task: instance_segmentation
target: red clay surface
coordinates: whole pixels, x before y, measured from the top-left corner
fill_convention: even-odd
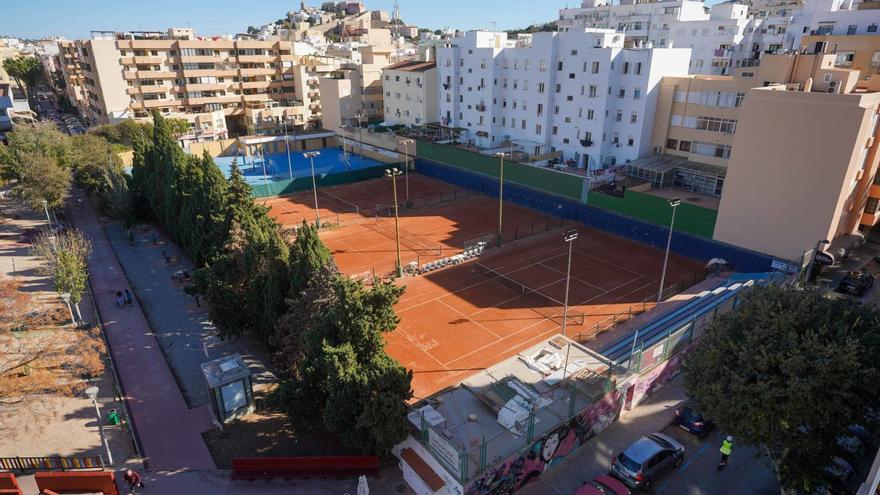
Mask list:
[[[505,246],[489,250],[477,261],[513,280],[512,284],[480,272],[474,260],[422,275],[405,277],[398,282],[408,287],[396,308],[401,320],[398,329],[386,335],[388,352],[413,372],[414,399],[423,398],[455,384],[470,375],[522,351],[561,330],[566,268],[568,253],[558,220],[549,220],[538,212],[504,203]],[[572,336],[593,334],[596,324],[626,311],[634,304],[641,309],[646,298],[656,298],[663,259],[663,251],[574,223],[564,227],[578,229],[580,235],[573,246],[567,335]],[[326,201],[328,219],[348,201],[361,207],[360,214],[345,213],[339,227],[320,232],[342,272],[356,277],[376,265],[377,273],[393,270],[395,254],[393,218],[375,217],[375,209],[366,207],[372,202],[392,202],[389,180],[378,179],[327,190],[344,201]],[[401,209],[402,265],[418,257],[421,264],[437,257],[455,254],[476,237],[492,233],[497,225],[498,201],[481,195],[455,199],[435,206]],[[270,214],[287,226],[315,217],[311,193],[269,200]],[[702,279],[703,267],[700,262],[670,255],[665,286]],[[414,182],[421,196],[447,191],[447,197],[454,196],[450,185],[414,174],[410,176],[410,196],[415,199]],[[525,294],[516,282],[547,296],[550,300]],[[319,192],[319,206],[326,197]],[[509,243],[515,237],[528,239]],[[494,245],[494,237],[485,236]]]

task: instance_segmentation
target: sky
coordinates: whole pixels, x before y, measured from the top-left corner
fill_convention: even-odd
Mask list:
[[[233,34],[245,31],[247,26],[265,24],[286,16],[287,11],[299,8],[300,1],[261,0],[0,0],[0,35],[28,38],[38,38],[55,35],[71,39],[88,38],[91,30],[121,31],[163,31],[170,27],[193,27],[197,34]],[[401,18],[409,24],[435,29],[448,27],[462,29],[509,29],[555,20],[558,16],[558,9],[566,6],[566,2],[556,2],[552,0],[398,0]],[[393,10],[393,0],[365,0],[369,10]],[[566,0],[571,7],[581,4],[579,0]],[[321,2],[313,0],[306,5],[319,6]]]

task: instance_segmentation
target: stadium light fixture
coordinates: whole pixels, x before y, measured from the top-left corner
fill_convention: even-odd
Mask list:
[[[385,177],[392,180],[393,197],[394,201],[395,225],[396,255],[397,256],[395,273],[398,278],[402,277],[401,253],[400,248],[400,237],[399,224],[398,205],[396,185],[396,178],[401,175],[401,171],[396,168],[385,169]]]
[[[321,155],[320,151],[303,152],[303,156],[310,159],[311,175],[312,176],[313,188],[314,202],[316,219],[315,226],[316,224],[316,229],[320,229],[320,221],[318,203],[316,181],[315,171],[314,166],[314,158]]]

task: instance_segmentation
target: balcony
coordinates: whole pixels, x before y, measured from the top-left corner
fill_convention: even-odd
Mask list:
[[[185,56],[181,55],[179,60],[183,63],[221,63],[226,61],[225,59],[211,55],[189,55]]]
[[[151,79],[173,79],[177,78],[177,73],[170,71],[146,71],[141,70],[137,71],[124,71],[124,80]]]
[[[132,57],[122,57],[120,61],[122,65],[157,65],[162,63],[166,60],[160,57],[146,56],[134,56]]]
[[[585,139],[581,139],[580,142],[580,144],[584,147],[588,147],[592,146],[593,142],[590,140]]]
[[[271,83],[270,81],[252,81],[250,82],[241,82],[240,85],[242,89],[264,89],[264,90],[269,88]]]
[[[238,55],[237,60],[241,63],[260,63],[273,62],[275,59],[275,57],[270,55]]]
[[[228,89],[228,84],[224,83],[213,83],[211,84],[186,84],[185,87],[177,87],[182,91],[222,91]]]
[[[224,95],[222,96],[209,96],[189,98],[186,99],[187,105],[201,105],[215,103],[236,103],[241,101],[241,95]]]
[[[869,193],[868,197],[873,198],[880,199],[880,184],[877,183],[877,179],[875,179],[874,183],[870,185]]]
[[[240,75],[244,77],[255,76],[259,76],[272,75],[276,74],[277,69],[269,68],[243,68],[238,71]]]
[[[136,110],[141,109],[149,109],[165,107],[176,107],[182,104],[179,100],[158,99],[156,100],[146,100],[142,102],[133,103],[130,105],[132,109]]]
[[[140,93],[147,94],[167,93],[173,88],[169,86],[155,85],[143,85],[145,86],[133,87],[129,87],[125,90],[127,94],[132,95]]]
[[[249,95],[242,95],[245,102],[260,102],[272,100],[267,94],[251,94]]]

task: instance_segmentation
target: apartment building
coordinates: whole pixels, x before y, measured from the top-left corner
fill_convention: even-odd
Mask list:
[[[413,61],[405,61],[387,67],[382,70],[382,81],[384,93],[384,119],[386,123],[398,125],[423,125],[430,122],[437,122],[438,118],[437,73],[435,62]]]
[[[610,29],[625,32],[625,47],[644,46],[649,42],[655,45],[664,45],[663,41],[668,38],[670,24],[681,21],[696,21],[707,20],[711,17],[706,13],[703,1],[691,0],[656,1],[622,0],[618,3],[613,3],[609,0],[582,0],[580,8],[568,8],[560,9],[557,24],[560,30],[566,30],[574,28],[587,28]]]
[[[853,233],[875,226],[880,219],[880,186],[874,186],[877,164],[876,127],[880,93],[856,91],[859,71],[835,67],[835,54],[792,54],[765,55],[758,67],[737,69],[735,76],[708,76],[666,77],[660,84],[653,138],[654,155],[627,164],[626,175],[649,181],[654,188],[675,187],[687,191],[721,197],[713,238],[790,260],[798,260],[803,252],[825,238],[841,244]]]
[[[77,45],[75,41],[62,40],[58,42],[61,74],[65,82],[63,90],[63,94],[70,106],[78,110],[81,115],[86,115],[88,110],[88,95],[85,89],[85,83],[81,69]]]
[[[732,2],[724,2],[711,7],[708,19],[701,20],[674,21],[663,24],[665,35],[659,39],[659,46],[672,46],[682,48],[691,48],[692,52],[689,72],[695,74],[724,74],[729,72],[731,68],[749,65],[758,57],[762,47],[762,21],[749,16],[748,5]]]
[[[784,48],[795,50],[801,45],[801,37],[811,35],[877,35],[880,24],[880,2],[867,1],[859,2],[852,0],[805,0],[801,9],[793,11]]]
[[[857,87],[861,89],[872,90],[880,90],[880,46],[880,36],[870,34],[866,35],[812,35],[801,37],[801,52],[806,53],[831,53],[835,55],[835,67],[857,70],[860,74]]]
[[[65,73],[66,82],[73,87],[82,86],[87,100],[84,115],[91,123],[109,123],[128,118],[146,119],[154,109],[169,117],[185,118],[192,123],[194,139],[210,139],[224,136],[228,129],[237,134],[258,133],[277,126],[279,117],[287,126],[303,128],[320,119],[320,106],[312,72],[292,50],[291,42],[247,39],[199,38],[190,29],[170,29],[167,33],[145,32],[121,33],[93,32],[92,39],[74,42],[78,71],[74,63]],[[59,45],[65,59],[70,61],[75,51],[67,43]],[[268,109],[273,120],[264,121]],[[216,119],[216,112],[222,112],[223,119]]]
[[[365,47],[360,50],[362,63],[343,63],[340,68],[325,77],[321,77],[319,83],[320,93],[322,97],[322,120],[324,128],[339,133],[345,127],[362,127],[370,123],[382,123],[384,115],[382,76],[382,69],[390,65],[390,48]]]
[[[508,41],[506,33],[472,31],[437,48],[439,87],[439,119],[443,125],[463,130],[465,139],[474,146],[485,149],[499,148],[524,153],[527,161],[542,162],[549,158],[561,158],[567,165],[594,169],[624,163],[649,153],[658,84],[664,75],[687,75],[690,49],[625,49],[622,34],[611,30],[573,28],[563,32],[539,33]]]

